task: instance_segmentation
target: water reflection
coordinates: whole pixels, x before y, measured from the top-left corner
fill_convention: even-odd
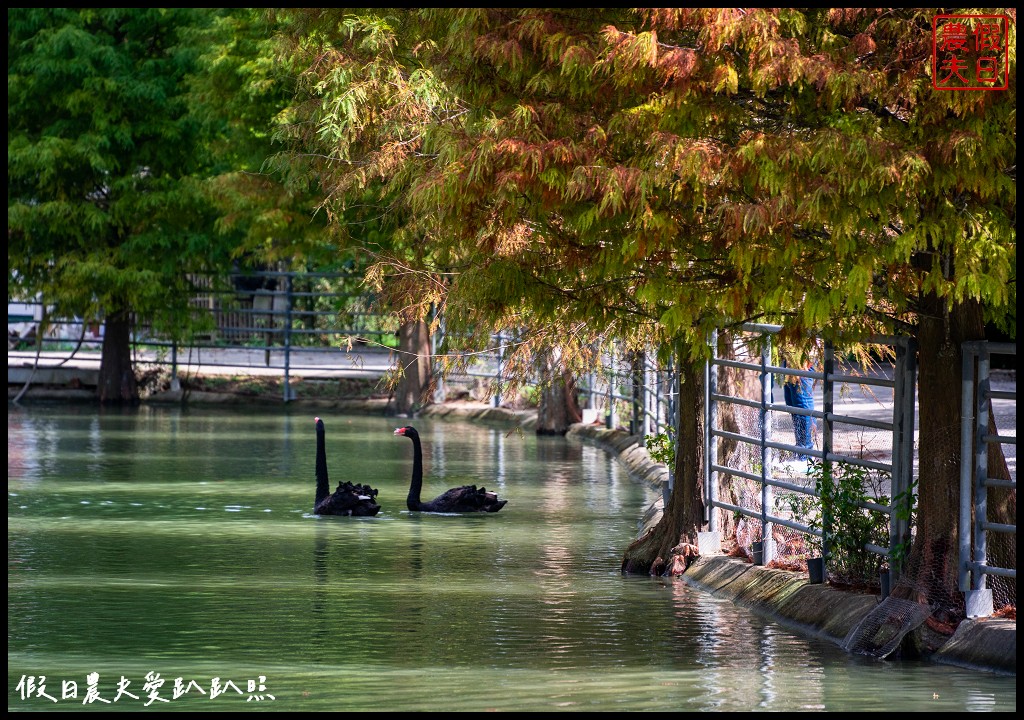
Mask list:
[[[378,486],[382,512],[375,518],[319,518],[309,513],[314,493],[312,413],[149,408],[115,414],[57,408],[9,409],[9,708],[42,710],[47,705],[21,699],[15,689],[22,675],[83,678],[90,672],[141,679],[150,671],[193,677],[266,677],[277,710],[773,710],[1013,710],[1016,680],[934,666],[894,665],[852,659],[832,644],[802,637],[677,581],[620,576],[619,561],[653,492],[626,477],[604,452],[580,443],[452,422],[419,421],[431,482],[437,491],[466,482],[498,487],[510,503],[495,515],[465,517],[410,513],[404,508],[411,465],[408,446],[393,437],[394,420],[327,416],[331,482],[349,479]],[[170,709],[238,710],[239,703],[183,700]]]
[[[322,643],[322,635],[320,629],[326,624],[329,610],[328,605],[328,546],[327,529],[319,527],[315,529],[315,542],[313,550],[313,588],[311,610],[314,630],[309,640],[314,646]],[[323,662],[323,657],[314,656],[314,661]]]

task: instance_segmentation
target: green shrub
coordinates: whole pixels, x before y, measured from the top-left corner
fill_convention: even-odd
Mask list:
[[[889,498],[878,491],[889,474],[844,462],[834,463],[810,461],[808,473],[813,479],[817,498],[807,495],[788,494],[784,496],[794,517],[822,535],[808,535],[808,544],[812,551],[820,557],[824,541],[826,562],[831,577],[847,584],[877,584],[879,570],[888,563],[888,559],[864,548],[869,544],[884,548],[889,546],[890,519],[887,513],[864,507],[866,503],[889,506]]]
[[[649,435],[645,437],[645,445],[651,458],[656,462],[664,464],[669,467],[673,467],[675,447],[673,441],[669,435],[665,433],[659,433],[655,435]]]

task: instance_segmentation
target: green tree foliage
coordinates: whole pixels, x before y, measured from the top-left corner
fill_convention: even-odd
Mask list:
[[[993,163],[1007,169],[1008,137],[981,124],[1005,128],[1013,93],[983,93],[971,99],[932,92],[923,51],[930,47],[930,14],[778,11],[537,9],[317,12],[317,55],[310,75],[320,99],[306,138],[325,153],[317,172],[334,184],[331,200],[352,203],[346,191],[380,181],[391,191],[386,207],[410,209],[395,226],[430,245],[432,267],[453,273],[452,291],[441,297],[434,275],[424,275],[412,295],[446,303],[450,321],[464,313],[473,327],[496,317],[507,324],[527,312],[571,329],[597,325],[631,337],[644,320],[643,338],[685,335],[701,347],[708,327],[766,317],[784,322],[795,337],[810,329],[837,335],[911,321],[919,293],[934,287],[941,297],[991,296],[998,317],[1013,307],[1012,230],[1004,211],[987,224],[949,209],[923,219],[920,192],[944,195],[950,183],[973,188]],[[997,140],[989,150],[976,147],[960,172],[948,172],[951,139],[989,131]],[[934,248],[939,237],[948,245],[976,240],[993,252],[960,252],[962,268],[947,280]],[[990,180],[1005,204],[1009,179],[1002,171]],[[400,265],[405,289],[414,278],[404,256]],[[910,257],[930,256],[925,269],[910,268]]]
[[[430,252],[411,220],[406,195],[408,180],[417,161],[420,129],[450,110],[444,107],[437,83],[429,73],[421,73],[411,66],[409,45],[398,41],[389,18],[366,15],[358,17],[330,9],[295,9],[276,13],[282,37],[287,40],[285,57],[298,68],[293,104],[278,115],[276,137],[292,151],[273,156],[271,166],[294,184],[314,182],[321,190],[317,210],[326,214],[344,250],[361,254],[360,260],[375,259],[381,252],[408,260],[405,271],[423,267]],[[411,302],[404,301],[396,307],[407,320],[422,320],[438,294],[435,287]]]
[[[160,329],[180,329],[191,290],[186,272],[220,268],[228,253],[212,232],[212,213],[201,181],[208,162],[206,140],[190,111],[186,78],[195,69],[198,51],[191,34],[209,23],[214,13],[203,9],[104,9],[13,8],[8,11],[9,74],[8,99],[9,297],[34,297],[37,293],[60,314],[107,322],[99,394],[102,401],[130,401],[137,398],[129,351],[131,313],[140,313]]]
[[[208,188],[218,214],[216,228],[221,234],[233,238],[234,252],[242,263],[282,266],[292,269],[345,270],[347,259],[332,240],[325,213],[317,213],[322,196],[313,173],[279,173],[293,167],[273,163],[274,156],[282,147],[275,138],[278,121],[295,97],[297,72],[279,50],[279,36],[284,30],[274,14],[262,9],[241,8],[220,13],[203,33],[198,67],[190,81],[192,115],[204,125],[212,161]]]
[[[401,360],[396,377],[396,411],[411,412],[424,402],[429,390],[430,330],[424,323],[444,297],[446,259],[435,257],[439,247],[430,242],[408,202],[409,184],[422,157],[420,131],[461,113],[458,103],[447,96],[431,74],[417,64],[407,24],[395,23],[391,16],[367,14],[355,16],[331,10],[299,9],[279,12],[291,43],[293,63],[305,63],[306,71],[299,75],[295,104],[281,115],[278,137],[291,145],[292,153],[277,156],[275,166],[291,178],[313,177],[324,191],[320,209],[326,213],[344,251],[355,253],[357,262],[375,263],[366,278],[378,298],[377,308],[396,313],[402,321],[397,355]],[[445,338],[465,340],[456,327]],[[487,337],[487,327],[480,327],[480,336]],[[405,17],[411,17],[407,11],[395,11]]]

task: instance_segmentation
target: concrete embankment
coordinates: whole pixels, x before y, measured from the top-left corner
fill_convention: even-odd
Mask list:
[[[499,407],[494,407],[477,403],[447,403],[427,406],[418,414],[425,417],[491,422],[504,425],[509,425],[532,431],[536,429],[537,419],[537,414],[535,410],[515,410]]]
[[[882,601],[879,596],[841,591],[827,585],[809,583],[806,574],[754,565],[746,560],[719,555],[698,558],[681,577],[682,581],[746,607],[800,633],[826,639],[846,648]],[[926,657],[929,661],[983,671],[1016,675],[1016,621],[997,618],[964,620],[939,649]],[[633,477],[660,489],[667,483],[668,471],[665,466],[652,461],[640,439],[621,430],[613,430],[591,425],[574,425],[567,436],[595,444],[614,454]],[[661,516],[663,501],[660,497],[653,503],[639,523],[638,536],[657,523]],[[926,644],[916,640],[911,632],[910,644],[919,647]],[[927,643],[934,646],[938,636],[933,632]],[[924,624],[912,632],[929,633]]]
[[[738,558],[719,556],[698,559],[686,572],[682,579],[688,583],[751,609],[799,632],[829,640],[845,648],[881,602],[879,596],[844,592],[822,584],[808,584],[805,574],[757,566]],[[933,662],[1010,675],[1016,675],[1016,620],[984,618],[965,620],[937,651],[924,658]],[[923,624],[912,632],[928,632]],[[911,635],[911,645],[919,645]]]

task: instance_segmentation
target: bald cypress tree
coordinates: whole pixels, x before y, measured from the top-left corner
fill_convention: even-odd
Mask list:
[[[168,327],[182,320],[191,291],[185,271],[215,267],[226,255],[211,235],[212,217],[198,178],[207,159],[200,127],[190,113],[186,80],[194,70],[198,51],[189,34],[209,24],[212,12],[204,9],[115,8],[13,8],[8,11],[9,82],[8,167],[9,296],[39,297],[58,314],[106,323],[98,395],[102,402],[131,402],[138,399],[130,349],[134,318],[141,316]]]
[[[384,33],[401,62],[385,63],[402,78],[430,78],[435,94],[357,96],[344,82],[335,96],[350,131],[337,146],[366,139],[374,162],[323,169],[341,182],[358,183],[381,168],[402,183],[395,197],[408,209],[404,229],[418,233],[449,272],[443,287],[424,275],[403,275],[407,296],[431,295],[467,327],[527,326],[534,341],[518,346],[524,354],[554,344],[585,365],[593,338],[607,332],[635,344],[680,348],[682,356],[701,362],[709,331],[755,319],[782,323],[786,339],[816,332],[841,345],[878,332],[911,332],[920,342],[921,445],[930,455],[920,474],[920,524],[901,592],[919,595],[954,614],[960,609],[955,574],[959,398],[947,389],[957,385],[959,341],[980,337],[985,318],[1015,328],[1015,50],[1009,50],[1009,91],[936,92],[931,81],[932,19],[928,11],[909,9],[605,9],[475,8],[366,14],[339,12],[349,30],[317,68],[318,78],[347,77],[369,32]],[[703,451],[695,428],[682,448],[677,485],[656,541],[629,550],[629,568],[645,570],[700,522],[692,498]],[[381,268],[405,268],[406,259],[382,257]],[[1015,516],[1014,497],[1001,506]],[[443,97],[446,113],[428,101]]]

